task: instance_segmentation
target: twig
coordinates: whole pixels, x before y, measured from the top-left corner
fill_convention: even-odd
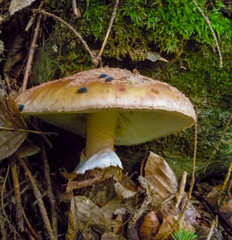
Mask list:
[[[191,183],[189,191],[188,196],[186,203],[182,212],[180,213],[179,218],[177,222],[172,228],[163,238],[164,239],[166,239],[176,228],[180,228],[181,225],[184,219],[185,213],[187,211],[189,202],[190,202],[192,194],[193,188],[195,181],[195,173],[196,163],[197,145],[197,121],[195,124],[195,132],[194,149],[192,173]]]
[[[2,212],[0,209],[0,231],[2,236],[2,240],[6,240],[7,238],[7,232],[5,228],[5,220],[2,214]]]
[[[58,21],[62,23],[66,26],[74,33],[77,38],[79,38],[82,43],[87,51],[88,51],[91,57],[91,60],[94,65],[98,65],[99,61],[98,59],[90,49],[86,42],[78,32],[68,23],[59,17],[55,15],[50,13],[43,10],[36,9],[33,11],[40,13],[40,14],[48,16],[53,18]]]
[[[18,158],[18,160],[20,163],[20,164],[24,169],[26,175],[29,179],[32,185],[33,191],[36,199],[38,203],[39,209],[42,216],[43,222],[44,220],[45,227],[48,233],[49,237],[51,240],[55,240],[57,239],[55,236],[49,220],[47,212],[42,199],[42,195],[36,183],[36,181],[32,175],[31,171],[29,169],[24,161],[20,158]]]
[[[16,239],[16,234],[17,236],[17,240],[24,240],[19,234],[14,226],[15,225],[12,225],[10,221],[8,220],[10,219],[5,218],[0,215],[1,218],[5,220],[4,221],[8,223],[9,227],[9,228],[14,234],[14,239]],[[10,238],[8,237],[7,237],[7,240]]]
[[[81,16],[80,10],[77,8],[77,5],[76,0],[72,0],[72,2],[73,14],[77,17],[75,18],[80,18]]]
[[[5,178],[4,179],[4,180],[1,191],[1,206],[3,214],[7,221],[9,222],[8,216],[7,215],[5,211],[4,202],[4,194],[6,182],[9,174],[10,167],[8,164],[8,166]]]
[[[210,240],[213,234],[213,231],[216,226],[216,220],[212,220],[214,221],[212,222],[210,230],[207,236],[207,239],[205,240]],[[216,217],[217,219],[217,216]]]
[[[185,192],[184,191],[185,189],[187,176],[187,172],[185,170],[182,175],[181,181],[180,183],[178,192],[176,194],[176,203],[175,208],[178,208],[181,201],[183,197]]]
[[[225,190],[228,186],[228,183],[230,179],[232,168],[232,161],[231,161],[229,166],[227,172],[223,185],[218,196],[218,206],[220,206],[222,202],[222,200],[226,200],[224,194]],[[229,192],[228,190],[227,192]],[[230,187],[230,184],[229,185]]]
[[[50,176],[50,170],[46,153],[44,143],[45,142],[41,141],[41,156],[43,161],[44,167],[45,179],[46,179],[48,195],[49,200],[51,207],[52,220],[53,230],[56,236],[57,236],[58,232],[57,227],[57,210],[56,212],[57,206],[56,201],[53,193],[52,188]]]
[[[224,67],[223,66],[223,63],[222,56],[219,44],[217,38],[217,37],[214,30],[211,25],[209,18],[205,15],[203,11],[198,4],[196,0],[192,0],[192,1],[197,8],[199,12],[202,16],[209,27],[213,35],[215,41],[219,56],[220,62],[220,68]]]
[[[232,225],[223,215],[220,211],[213,209],[211,205],[209,203],[205,198],[201,196],[201,194],[194,192],[193,195],[200,201],[210,214],[213,217],[218,216],[219,222],[221,226],[222,224],[223,229],[231,236],[232,236]]]
[[[191,198],[194,185],[195,181],[195,176],[196,162],[197,146],[197,121],[195,124],[195,135],[194,148],[193,165],[191,182],[190,187],[188,194],[188,197],[184,208],[179,217],[178,223],[176,223],[180,226],[182,223],[184,219],[185,212],[187,211],[189,202],[190,202]]]
[[[27,224],[29,229],[34,236],[35,237],[37,238],[35,239],[40,239],[38,235],[35,231],[33,227],[31,225],[25,213],[24,209],[22,209],[23,216],[25,220],[25,221]]]
[[[6,127],[0,127],[0,131],[5,131],[20,132],[24,132],[36,134],[43,135],[52,135],[59,136],[59,135],[58,133],[50,132],[43,132],[31,130],[25,129],[18,129]]]
[[[4,202],[4,194],[6,182],[9,174],[10,167],[8,164],[8,166],[5,178],[4,179],[4,180],[1,191],[1,209],[4,216],[4,221],[6,221],[13,232],[17,235],[19,239],[22,239],[17,231],[14,226],[13,226],[8,218],[8,217],[5,211]]]
[[[196,163],[197,147],[197,122],[196,120],[195,127],[195,132],[194,149],[193,162],[192,171],[192,175],[190,187],[188,194],[188,197],[183,211],[181,213],[178,221],[181,225],[182,220],[183,221],[186,210],[187,212],[188,205],[191,199],[193,189],[195,181],[195,177]]]
[[[112,14],[108,29],[103,43],[100,51],[98,55],[99,60],[100,59],[106,45],[107,41],[108,38],[113,24],[116,14],[119,2],[119,0],[116,0],[114,8]]]
[[[228,194],[229,196],[230,192],[232,185],[232,180],[231,178],[229,185],[227,189],[227,196]]]
[[[21,92],[25,91],[27,86],[28,80],[32,65],[32,63],[34,56],[36,45],[38,39],[40,26],[42,17],[42,15],[39,15],[37,21],[35,29],[34,34],[30,48],[29,53],[28,59],[27,61],[26,68],[25,72],[22,86],[21,91]]]
[[[24,230],[23,212],[22,211],[23,207],[22,206],[22,202],[20,192],[20,186],[18,178],[17,166],[15,163],[11,168],[12,175],[14,187],[15,197],[15,201],[16,221],[17,224],[20,232],[23,232]]]
[[[206,164],[206,166],[204,170],[204,174],[205,173],[207,169],[210,164],[211,161],[216,154],[219,149],[219,147],[229,127],[232,120],[232,113],[231,113],[229,118],[226,124],[222,134],[220,138],[215,146],[215,148]]]
[[[32,126],[35,130],[41,132],[41,131],[37,125],[33,122],[29,120],[27,120],[27,123]],[[52,148],[52,143],[45,135],[41,135],[41,136],[50,148]],[[58,132],[57,135],[59,136]]]

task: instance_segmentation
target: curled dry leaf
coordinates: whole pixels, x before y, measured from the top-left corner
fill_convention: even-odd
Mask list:
[[[198,211],[194,206],[192,203],[193,202],[189,202],[187,210],[185,212],[184,220],[189,224],[193,225],[193,226],[197,224],[197,220],[196,219],[201,217],[200,213]],[[185,206],[187,201],[187,195],[185,194],[181,202],[181,208],[182,212]]]
[[[90,228],[94,226],[94,228],[101,232],[110,231],[111,226],[114,225],[114,220],[110,221],[109,219],[106,219],[104,215],[102,210],[92,201],[86,197],[84,196],[76,196],[71,199],[71,201],[69,213],[68,228],[66,236],[66,240],[75,239],[76,234],[77,236],[78,231],[82,231],[87,224]]]
[[[178,189],[178,185],[176,176],[172,170],[164,159],[158,155],[152,152],[150,152],[150,154],[147,160],[145,168],[145,178],[151,182],[155,189],[162,198],[165,199],[172,195],[176,193]]]
[[[216,185],[218,186],[213,187],[211,191],[207,194],[206,199],[210,205],[213,209],[217,209],[218,207],[218,197],[222,186],[220,185]]]
[[[232,214],[232,199],[229,199],[229,200],[224,203],[226,204],[224,204],[220,207],[219,211],[222,213]]]
[[[160,224],[159,220],[154,211],[150,211],[152,212],[147,213],[143,219],[141,224],[139,232],[141,240],[149,240],[153,238],[158,231]]]
[[[17,131],[17,129],[27,129],[27,126],[19,111],[18,110],[16,105],[13,99],[13,97],[9,96],[7,103],[4,98],[0,98],[0,160],[1,160],[8,157],[18,150],[18,149],[23,142],[26,138],[28,134],[27,132]],[[12,131],[6,130],[4,129],[12,129]]]
[[[152,239],[157,240],[166,239],[163,237],[165,237],[170,233],[172,229],[176,224],[178,221],[179,216],[168,216],[164,217],[161,225],[158,232],[154,238]],[[193,227],[189,224],[184,221],[183,220],[181,227],[184,229],[193,231]]]
[[[37,146],[33,144],[27,144],[23,143],[19,148],[17,152],[17,155],[21,158],[23,158],[37,154],[40,150],[40,147]]]
[[[127,176],[123,175],[121,181],[115,183],[114,186],[115,190],[117,194],[120,198],[127,199],[135,196],[137,192],[138,188],[138,186]]]
[[[11,0],[11,2],[9,8],[10,15],[12,15],[16,12],[23,9],[24,8],[28,6],[36,0]]]

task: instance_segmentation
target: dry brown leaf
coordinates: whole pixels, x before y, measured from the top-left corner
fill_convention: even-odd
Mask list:
[[[162,198],[165,199],[172,195],[176,193],[178,189],[178,185],[176,176],[172,170],[164,159],[158,155],[152,152],[150,152],[150,154],[147,160],[145,168],[145,178],[151,182],[155,189]]]
[[[229,200],[225,202],[226,203],[222,205],[219,210],[221,213],[225,213],[230,214],[232,213],[232,199],[229,199]]]
[[[27,144],[23,143],[19,148],[17,152],[17,155],[21,158],[23,158],[37,154],[40,150],[40,147],[37,146],[33,144]]]
[[[26,138],[28,134],[27,132],[21,132],[16,130],[19,129],[27,129],[27,126],[19,111],[18,110],[16,105],[13,99],[13,97],[9,96],[7,103],[3,98],[1,99],[0,100],[0,127],[3,128],[8,128],[12,129],[12,131],[0,129],[0,160],[1,160],[8,157],[17,151],[17,150]]]
[[[83,230],[83,228],[87,225],[90,227],[94,226],[94,228],[101,232],[110,231],[111,226],[114,225],[114,222],[107,219],[105,217],[102,210],[92,201],[86,197],[84,196],[74,196],[71,200],[70,208],[69,213],[68,228],[66,236],[66,240],[77,239],[75,238],[78,232],[79,231]]]
[[[28,6],[36,0],[11,0],[10,6],[9,9],[10,15],[12,15],[16,12],[23,9],[24,8]]]
[[[120,198],[127,199],[135,196],[138,191],[138,187],[128,176],[124,175],[122,175],[122,177],[121,181],[115,183],[114,186],[115,190],[117,194]]]
[[[122,207],[122,205],[123,205],[121,200],[115,198],[113,199],[105,204],[105,205],[101,207],[101,211],[102,211],[106,219],[112,219],[114,214],[116,210]]]
[[[132,197],[136,197],[135,196],[137,192],[138,191],[132,191],[123,186],[120,182],[116,182],[114,185],[115,190],[118,196],[123,199],[127,199]]]
[[[179,216],[168,216],[164,217],[161,225],[158,232],[154,238],[152,239],[157,240],[166,239],[163,237],[167,236],[167,234],[171,232],[172,229],[176,224],[178,220]],[[184,221],[183,220],[181,227],[184,229],[193,231],[193,227],[189,224]]]
[[[154,211],[150,211],[152,212],[147,213],[144,217],[141,224],[139,232],[140,234],[141,240],[149,240],[153,238],[158,231],[160,224],[159,220]]]

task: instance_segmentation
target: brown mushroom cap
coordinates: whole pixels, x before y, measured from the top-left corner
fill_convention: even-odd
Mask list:
[[[47,122],[73,132],[83,137],[86,136],[86,118],[87,113],[106,111],[118,111],[117,121],[115,133],[115,145],[130,145],[144,143],[170,134],[184,129],[192,125],[196,119],[196,115],[192,105],[189,99],[175,88],[166,83],[154,80],[139,74],[135,74],[127,70],[116,68],[107,68],[93,69],[77,73],[77,74],[43,84],[25,91],[16,98],[16,103],[25,105],[22,111],[23,115],[32,115],[37,116]],[[103,73],[109,75],[103,78],[98,77]],[[113,80],[105,81],[109,76],[113,76]]]

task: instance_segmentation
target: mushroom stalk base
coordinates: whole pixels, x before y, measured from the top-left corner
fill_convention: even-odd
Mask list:
[[[118,167],[122,169],[122,164],[119,158],[115,152],[111,149],[102,149],[102,150],[98,152],[91,156],[88,160],[84,161],[81,160],[77,168],[76,173],[79,174],[83,174],[87,171],[92,170],[96,168],[100,169],[104,169],[110,167]]]
[[[87,132],[86,143],[85,156],[87,159],[89,158],[94,154],[105,148],[114,150],[114,141],[115,133],[117,118],[117,112],[115,111],[107,111],[103,112],[89,113],[87,117]]]

